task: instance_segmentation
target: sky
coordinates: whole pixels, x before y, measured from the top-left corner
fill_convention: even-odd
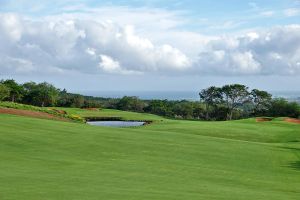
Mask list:
[[[220,86],[226,84],[238,83],[247,85],[251,88],[256,88],[272,91],[287,91],[300,90],[300,0],[269,0],[251,1],[229,0],[223,1],[197,0],[147,0],[143,1],[133,0],[98,1],[94,0],[54,0],[50,1],[42,0],[0,0],[0,79],[12,78],[20,82],[35,81],[39,82],[46,81],[51,83],[58,87],[73,91],[196,91],[212,85]]]

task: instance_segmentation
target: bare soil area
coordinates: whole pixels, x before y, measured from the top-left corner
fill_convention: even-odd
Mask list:
[[[288,118],[286,118],[285,121],[288,122],[293,123],[300,124],[300,119]]]
[[[9,114],[22,116],[26,116],[36,118],[46,119],[50,119],[62,121],[70,121],[68,119],[52,115],[47,113],[34,111],[27,110],[23,110],[8,108],[0,108],[0,114]]]
[[[272,118],[256,118],[256,122],[267,122],[272,121]]]

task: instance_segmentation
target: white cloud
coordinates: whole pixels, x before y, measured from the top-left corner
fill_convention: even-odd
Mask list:
[[[0,39],[1,43],[0,50],[0,55],[18,59],[28,60],[38,67],[37,71],[43,71],[43,68],[52,66],[64,70],[75,70],[88,73],[99,72],[99,68],[108,73],[123,73],[121,74],[163,71],[176,71],[188,68],[190,64],[189,58],[178,49],[167,44],[155,45],[149,39],[138,36],[135,32],[134,26],[129,25],[121,26],[110,21],[98,22],[90,20],[66,19],[62,16],[61,18],[43,19],[38,21],[27,19],[22,19],[15,15],[11,14],[2,14],[0,17]],[[20,73],[21,71],[16,69],[10,68],[11,73]]]
[[[0,29],[2,33],[1,32],[1,37],[2,41],[0,40],[2,43],[3,41],[4,40],[8,40],[12,42],[16,42],[20,39],[22,32],[22,27],[21,22],[18,16],[14,14],[8,13],[9,14],[1,15],[0,16],[1,18]]]
[[[229,20],[230,21],[226,21],[216,25],[209,26],[208,28],[211,29],[220,30],[229,29],[233,29],[238,27],[245,23],[246,22],[241,21],[237,21]]]
[[[86,53],[92,56],[96,56],[96,49],[92,48],[87,48],[86,51]]]
[[[250,41],[251,41],[255,40],[259,38],[259,34],[255,32],[250,32],[246,35],[249,37]]]
[[[261,69],[261,64],[257,62],[254,58],[253,54],[249,51],[243,52],[233,51],[235,52],[226,52],[223,50],[218,50],[216,51],[201,53],[199,57],[198,63],[196,64],[198,67],[200,72],[202,71],[205,73],[219,75],[243,75],[258,74]]]
[[[108,73],[117,74],[139,74],[140,72],[133,71],[131,70],[125,70],[121,67],[119,62],[114,60],[114,59],[109,56],[105,55],[100,55],[100,60],[99,67],[104,71]]]
[[[283,11],[285,16],[289,17],[298,16],[300,13],[300,9],[296,8],[288,8],[290,9],[286,9]]]
[[[182,13],[179,11],[169,11],[162,9],[155,8],[150,9],[145,7],[139,8],[132,8],[124,6],[109,6],[92,8],[81,4],[80,5],[68,6],[62,8],[63,16],[66,19],[74,19],[91,20],[99,22],[117,22],[121,26],[125,26],[130,24],[134,24],[134,26],[139,28],[139,30],[144,32],[155,29],[166,30],[174,28],[180,25],[182,25],[187,21],[181,17]],[[48,16],[48,19],[53,20],[61,17],[61,15],[55,15],[51,16]]]
[[[110,57],[105,55],[100,55],[101,60],[99,64],[99,67],[103,69],[105,71],[111,73],[118,73],[122,72],[122,70],[120,66],[119,62],[118,62],[114,60]]]
[[[66,73],[71,70],[83,73],[101,73],[134,74],[151,73],[174,74],[196,74],[200,75],[211,74],[224,75],[283,74],[300,74],[300,25],[280,26],[269,29],[252,31],[246,34],[235,36],[207,36],[192,32],[173,30],[169,28],[173,22],[162,27],[164,23],[159,22],[155,30],[155,24],[152,20],[149,26],[143,27],[137,20],[137,25],[128,25],[125,19],[119,24],[105,17],[93,19],[79,15],[60,15],[37,19],[32,19],[12,14],[0,14],[0,66],[1,74],[48,73]],[[150,15],[143,19],[150,20]],[[164,11],[162,15],[167,15]],[[142,30],[147,30],[146,34]]]
[[[300,25],[289,25],[291,26],[276,27],[268,30],[257,32],[252,32],[243,36],[234,37],[221,37],[211,42],[208,46],[207,50],[200,53],[196,65],[199,72],[203,71],[207,73],[214,74],[225,75],[223,74],[234,75],[263,74],[286,74],[284,75],[300,74],[300,70],[297,64],[300,60]]]
[[[264,11],[259,14],[265,17],[271,17],[276,13],[274,11],[268,10],[269,11]]]

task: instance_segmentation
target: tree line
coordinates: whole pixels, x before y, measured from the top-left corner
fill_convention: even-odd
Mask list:
[[[296,118],[300,117],[300,107],[298,103],[294,102],[290,102],[283,98],[272,98],[272,95],[268,92],[256,89],[250,90],[247,86],[238,84],[226,85],[219,87],[214,86],[201,90],[199,94],[200,101],[190,101],[184,100],[180,101],[168,100],[142,100],[137,97],[125,96],[122,98],[107,98],[87,96],[67,92],[65,89],[62,90],[46,82],[41,83],[29,82],[23,84],[19,84],[11,79],[0,81],[0,101],[9,101],[39,106],[47,106],[89,108],[104,108],[117,109],[127,111],[141,112],[150,113],[170,118],[197,120],[229,120],[246,118],[251,117],[265,116],[272,117],[292,117]]]
[[[80,108],[89,107],[101,107],[100,102],[92,98],[82,96],[84,95],[68,93],[65,89],[61,90],[50,84],[46,82],[39,83],[31,82],[27,82],[23,84],[18,84],[14,79],[4,80],[0,81],[0,101],[8,101],[26,104],[37,106],[46,107],[56,106],[61,107],[76,107]]]

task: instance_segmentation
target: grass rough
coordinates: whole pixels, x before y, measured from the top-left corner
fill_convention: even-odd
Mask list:
[[[66,108],[67,113],[82,116],[115,116],[127,119],[146,120],[154,120],[153,124],[143,127],[123,128],[96,127],[85,124],[56,121],[0,114],[0,200],[96,200],[100,199],[121,200],[175,200],[179,199],[202,200],[240,200],[265,199],[280,200],[284,199],[299,200],[300,193],[300,125],[287,123],[281,120],[259,123],[252,119],[227,122],[206,122],[171,120],[152,115],[111,110],[90,111],[86,110]]]

